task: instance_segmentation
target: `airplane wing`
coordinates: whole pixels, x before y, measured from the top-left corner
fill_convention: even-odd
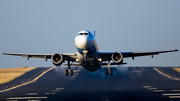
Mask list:
[[[158,55],[159,53],[174,52],[179,50],[175,49],[174,50],[160,51],[145,52],[119,52],[122,54],[123,58],[125,58],[132,57],[134,60],[134,57],[143,56],[151,55],[153,58],[153,55]],[[112,53],[113,54],[116,52],[99,52],[99,58],[102,58],[102,61],[106,61],[111,60]]]
[[[33,54],[19,53],[2,53],[5,55],[11,55],[24,57],[28,58],[26,59],[29,60],[29,58],[44,58],[47,62],[47,59],[51,59],[51,57],[55,54]],[[75,61],[75,60],[77,57],[75,53],[67,53],[65,54],[60,54],[62,55],[64,60],[66,60]]]

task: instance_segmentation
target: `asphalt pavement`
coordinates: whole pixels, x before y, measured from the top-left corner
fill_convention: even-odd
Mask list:
[[[90,72],[82,67],[70,67],[75,72],[73,76],[68,75],[68,76],[65,75],[65,71],[67,67],[62,66],[58,67],[38,68],[31,71],[8,83],[0,85],[0,101],[152,101],[156,100],[161,101],[180,101],[180,74],[171,67],[125,67],[123,66],[111,67],[113,70],[113,75],[105,75],[105,71],[106,67],[103,67],[99,70],[95,72]]]

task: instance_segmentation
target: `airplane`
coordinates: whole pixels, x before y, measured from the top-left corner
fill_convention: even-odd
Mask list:
[[[16,53],[2,53],[6,55],[11,55],[25,57],[29,60],[29,58],[44,58],[47,62],[47,59],[51,59],[53,63],[55,66],[59,66],[63,64],[61,63],[64,63],[64,65],[68,65],[68,69],[66,71],[66,75],[67,77],[69,73],[72,77],[73,75],[73,70],[70,69],[72,65],[79,66],[83,66],[86,70],[91,71],[96,71],[100,69],[104,65],[108,67],[108,69],[105,69],[105,73],[106,75],[110,74],[113,75],[113,69],[110,69],[110,65],[119,65],[126,64],[128,63],[124,63],[122,59],[131,57],[134,61],[134,57],[143,56],[145,56],[150,55],[153,59],[153,55],[157,55],[160,53],[172,52],[179,51],[178,49],[163,51],[142,52],[100,52],[97,45],[95,38],[95,33],[94,31],[94,36],[90,31],[86,30],[81,30],[83,31],[78,32],[75,38],[75,44],[77,51],[76,53],[68,53],[62,54],[58,53],[52,54],[30,54],[22,53],[24,54]],[[67,61],[67,64],[65,64],[65,61]],[[73,64],[73,62],[76,62],[76,64]]]

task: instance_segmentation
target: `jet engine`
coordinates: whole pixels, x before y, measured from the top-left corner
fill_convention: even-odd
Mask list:
[[[62,64],[63,60],[63,56],[61,54],[57,53],[55,53],[52,57],[52,61],[55,66],[60,66]]]
[[[117,64],[121,64],[123,61],[123,57],[121,53],[117,52],[116,51],[113,55],[112,53],[112,57],[111,57],[113,62]]]

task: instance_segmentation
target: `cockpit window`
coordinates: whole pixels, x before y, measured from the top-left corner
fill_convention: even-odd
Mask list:
[[[81,32],[77,34],[77,36],[82,35],[88,35],[92,36],[91,33],[85,32]]]

